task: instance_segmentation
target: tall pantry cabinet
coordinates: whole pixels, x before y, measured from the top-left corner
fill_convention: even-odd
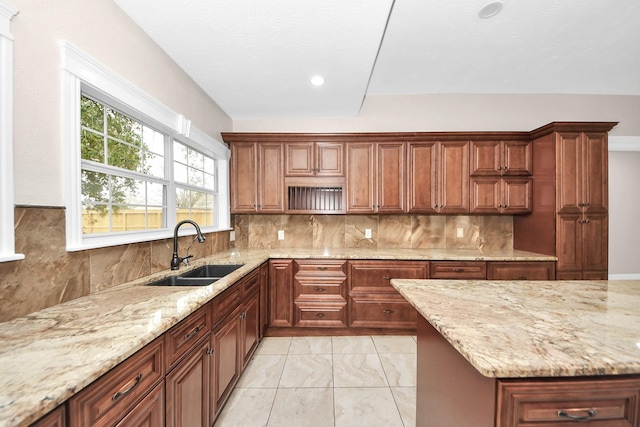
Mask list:
[[[556,273],[557,280],[587,279],[591,280],[608,279],[608,154],[607,133],[618,123],[604,122],[555,122],[533,131],[533,213],[527,216],[514,216],[514,248],[555,255],[558,259]]]

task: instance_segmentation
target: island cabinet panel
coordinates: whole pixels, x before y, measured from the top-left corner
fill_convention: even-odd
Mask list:
[[[347,327],[347,301],[346,297],[347,291],[346,260],[294,260],[294,325],[301,327],[336,327],[340,328]]]
[[[66,404],[63,404],[49,413],[45,416],[31,425],[30,427],[67,427],[67,413]]]
[[[530,380],[499,380],[497,392],[497,420],[496,427],[561,426],[585,425],[599,427],[637,427],[640,423],[640,378],[614,378],[593,380],[582,378],[578,379]]]
[[[69,400],[69,425],[73,427],[77,426],[102,425],[100,426],[115,425],[126,415],[133,410],[146,394],[162,380],[165,374],[164,351],[164,339],[162,337],[152,342],[107,373]]]
[[[408,211],[412,213],[426,213],[465,214],[469,213],[469,141],[421,141],[408,143]]]
[[[423,261],[378,261],[365,260],[361,261],[348,261],[349,310],[349,324],[353,327],[392,328],[415,328],[417,312],[390,284],[391,279],[397,278],[412,279],[424,279],[429,277],[429,262]]]
[[[555,280],[555,262],[533,262],[529,261],[523,262],[508,261],[504,262],[487,262],[487,280]]]

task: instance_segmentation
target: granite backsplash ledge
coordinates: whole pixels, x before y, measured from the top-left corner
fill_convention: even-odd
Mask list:
[[[297,248],[320,249],[326,248],[399,249],[436,249],[507,250],[513,249],[513,218],[509,216],[382,215],[233,215],[232,222],[235,233],[235,242],[231,243],[237,248],[265,249],[276,248]],[[284,230],[284,240],[278,240],[278,230]],[[371,229],[371,238],[366,237],[366,229]]]

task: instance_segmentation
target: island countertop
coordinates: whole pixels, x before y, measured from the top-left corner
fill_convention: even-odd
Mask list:
[[[444,338],[483,376],[492,378],[557,377],[640,374],[640,281],[490,281],[412,280],[397,279],[390,282]]]
[[[155,287],[143,286],[150,282],[176,273],[168,270],[67,302],[0,324],[0,426],[22,426],[34,421],[63,402],[169,329],[269,258],[298,258],[408,260],[548,261],[555,261],[556,257],[515,250],[492,251],[429,249],[324,249],[278,248],[254,250],[228,250],[194,262],[192,267],[208,263],[245,264],[242,268],[209,286],[193,288]]]

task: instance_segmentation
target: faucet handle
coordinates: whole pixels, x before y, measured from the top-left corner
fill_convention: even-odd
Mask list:
[[[182,258],[181,259],[184,264],[188,267],[190,265],[189,263],[189,259],[193,257],[193,255],[187,255],[186,257]]]

